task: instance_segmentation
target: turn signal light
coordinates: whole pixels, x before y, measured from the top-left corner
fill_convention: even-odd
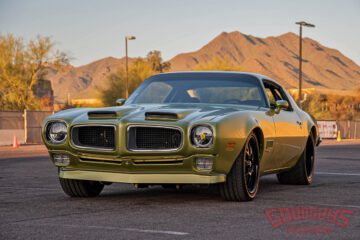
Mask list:
[[[209,158],[201,157],[202,158],[197,158],[196,161],[196,168],[199,170],[208,170],[206,171],[212,170],[213,166],[213,158]]]
[[[58,166],[68,166],[70,163],[70,157],[66,154],[53,154],[53,160],[55,165]]]

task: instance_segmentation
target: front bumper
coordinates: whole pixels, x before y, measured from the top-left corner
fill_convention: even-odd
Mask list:
[[[50,150],[50,156],[54,163],[53,154],[67,154],[70,158],[70,162],[68,166],[59,166],[59,177],[69,179],[86,180],[108,182],[113,182],[137,184],[210,184],[224,182],[227,176],[223,173],[215,170],[217,166],[217,161],[218,156],[212,155],[198,154],[186,157],[180,156],[140,156],[124,157],[109,155],[97,155],[86,153],[73,153],[68,151]],[[195,160],[199,157],[214,158],[213,170],[197,170],[195,166]]]
[[[195,184],[210,184],[224,182],[226,178],[225,174],[211,175],[187,174],[176,174],[178,173],[170,174],[151,174],[123,173],[103,172],[97,171],[75,170],[66,170],[60,169],[59,177],[61,178],[82,180],[86,180],[108,182],[130,183],[135,184]]]

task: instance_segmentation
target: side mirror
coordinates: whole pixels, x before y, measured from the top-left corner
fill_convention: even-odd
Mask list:
[[[117,99],[116,102],[117,107],[118,106],[122,106],[126,101],[126,99],[120,98],[122,99]]]
[[[278,111],[285,109],[288,109],[289,105],[289,103],[285,100],[277,100],[275,106],[277,110],[278,108]]]

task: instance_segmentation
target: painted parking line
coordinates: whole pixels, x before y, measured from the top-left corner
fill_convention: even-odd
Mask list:
[[[333,175],[348,176],[360,176],[360,173],[347,173],[331,172],[317,172],[314,174],[325,175]]]
[[[350,208],[355,208],[360,209],[360,205],[342,204],[338,204],[319,202],[312,202],[307,201],[305,202],[297,201],[285,200],[266,198],[268,199],[262,199],[262,200],[274,202],[280,202],[288,204],[301,205],[316,206],[322,206],[333,207]]]
[[[159,233],[163,234],[178,235],[188,235],[189,233],[184,232],[170,231],[154,230],[137,229],[133,228],[124,228],[121,230],[128,231],[138,232],[149,233]]]
[[[59,191],[59,189],[57,188],[47,188],[31,187],[25,187],[27,188],[20,187],[4,186],[0,186],[0,189],[4,189],[19,190],[27,190],[25,191],[31,190],[48,191]]]
[[[107,230],[127,231],[131,232],[146,233],[160,234],[175,235],[183,236],[184,235],[189,235],[189,233],[185,232],[174,231],[164,230],[141,229],[135,228],[122,228],[109,226],[105,226],[95,225],[97,226],[92,225],[88,226],[72,224],[73,225],[65,224],[35,224],[21,223],[22,225],[39,226],[48,226],[53,227],[78,228],[86,228],[90,229]]]

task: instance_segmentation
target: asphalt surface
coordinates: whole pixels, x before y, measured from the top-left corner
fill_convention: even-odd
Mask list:
[[[312,186],[291,186],[278,184],[275,176],[266,176],[261,179],[259,192],[255,201],[245,203],[226,202],[212,189],[189,187],[179,190],[165,190],[160,187],[154,187],[147,189],[135,189],[132,185],[114,184],[106,187],[100,197],[85,199],[73,199],[66,196],[62,191],[58,182],[57,171],[49,160],[44,148],[37,146],[23,147],[16,150],[9,148],[0,148],[0,239],[168,239],[325,239],[360,239],[360,144],[323,146],[317,149],[316,175]],[[309,217],[287,223],[284,219],[279,227],[272,227],[281,217],[280,210],[298,208],[332,210],[333,222]],[[268,218],[265,212],[274,213]]]

